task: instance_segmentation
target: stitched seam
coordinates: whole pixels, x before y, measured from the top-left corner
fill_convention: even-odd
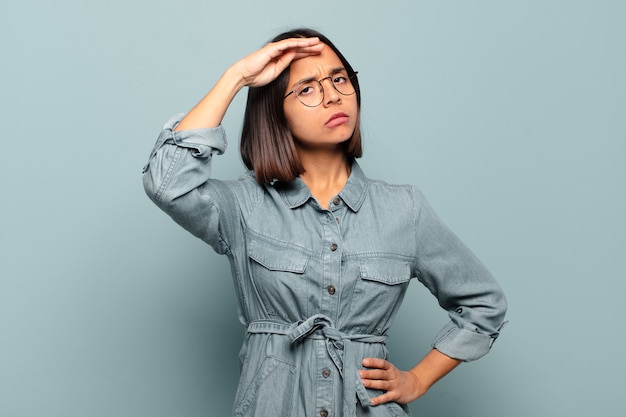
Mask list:
[[[411,187],[410,194],[413,206],[413,217],[414,215],[413,224],[414,248],[417,253],[418,241],[419,237],[418,236],[418,217],[416,199],[416,191],[415,187]],[[419,256],[416,252],[413,259],[413,268],[416,272],[417,279],[421,281],[422,275],[418,265],[418,256]]]
[[[174,169],[177,164],[182,153],[181,149],[177,147],[175,150],[174,155],[166,173],[163,179],[163,181],[155,197],[156,201],[160,204],[164,193],[170,183]]]

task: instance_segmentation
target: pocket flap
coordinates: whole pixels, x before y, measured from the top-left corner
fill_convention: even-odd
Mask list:
[[[311,255],[300,248],[286,242],[280,242],[261,237],[254,235],[248,235],[248,256],[255,261],[270,270],[277,271],[284,271],[298,273],[304,273]]]
[[[404,283],[410,280],[411,276],[409,262],[396,259],[365,259],[361,261],[360,270],[362,279],[379,282],[390,285]]]

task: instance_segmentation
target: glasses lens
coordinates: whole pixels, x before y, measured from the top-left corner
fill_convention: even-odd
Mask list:
[[[319,82],[315,81],[310,81],[301,84],[297,89],[296,92],[298,98],[304,105],[313,107],[319,105],[322,101],[323,94]]]
[[[332,75],[332,81],[334,86],[338,92],[345,95],[349,95],[354,94],[355,90],[351,82],[350,78],[345,70],[342,70]]]

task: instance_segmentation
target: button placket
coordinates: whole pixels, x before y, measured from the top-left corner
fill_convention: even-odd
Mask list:
[[[324,212],[326,219],[321,223],[323,228],[322,235],[323,246],[321,255],[322,259],[322,278],[319,283],[321,292],[320,311],[332,318],[337,317],[340,302],[342,259],[342,233],[339,224],[340,214],[345,208],[340,198],[336,197],[331,200],[329,209]],[[328,353],[325,340],[320,340],[320,348],[316,371],[317,375],[316,406],[320,417],[328,417],[334,415],[335,406],[332,392],[337,384],[333,376],[334,363]]]

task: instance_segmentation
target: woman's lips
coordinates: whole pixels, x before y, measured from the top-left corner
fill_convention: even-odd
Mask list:
[[[347,123],[349,119],[349,117],[346,113],[342,112],[337,112],[330,117],[325,124],[326,127],[334,127]]]

